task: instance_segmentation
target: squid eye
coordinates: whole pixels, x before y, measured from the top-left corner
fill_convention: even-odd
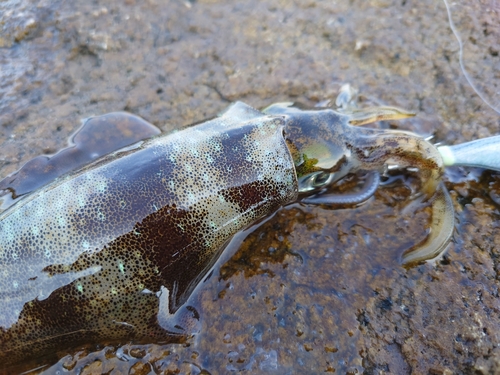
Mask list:
[[[331,173],[320,171],[309,175],[299,178],[299,192],[303,193],[308,192],[319,189],[325,186],[330,184],[334,181],[335,173]]]
[[[318,188],[322,187],[330,183],[331,182],[333,177],[333,173],[320,172],[311,176],[310,184],[311,188],[315,189]]]

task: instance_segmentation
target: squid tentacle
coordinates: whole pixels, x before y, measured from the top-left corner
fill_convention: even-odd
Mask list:
[[[405,267],[411,266],[420,262],[434,258],[443,253],[449,244],[453,234],[455,221],[453,203],[444,183],[441,182],[435,194],[430,200],[432,211],[432,218],[429,235],[421,242],[406,250],[402,256],[402,262]]]
[[[389,133],[375,129],[360,129],[361,133],[356,140],[350,147],[352,153],[359,169],[374,170],[380,169],[389,164],[394,164],[403,167],[411,167],[418,168],[421,184],[421,190],[427,199],[430,199],[434,194],[444,172],[443,162],[439,151],[431,144],[424,139],[412,133],[401,131],[392,131]]]
[[[302,199],[301,202],[307,204],[343,205],[358,205],[365,202],[374,195],[380,183],[380,173],[372,171],[368,173],[362,189],[357,192],[341,194],[335,194],[319,193]]]

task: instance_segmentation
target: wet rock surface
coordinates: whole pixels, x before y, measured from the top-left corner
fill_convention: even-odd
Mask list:
[[[279,1],[244,2],[214,1],[80,2],[11,0],[0,3],[0,177],[6,176],[37,155],[58,151],[83,118],[115,111],[127,110],[168,131],[211,117],[237,99],[260,108],[277,101],[298,101],[310,104],[335,97],[340,86],[347,82],[360,90],[360,105],[387,104],[419,111],[419,117],[397,124],[400,128],[435,137],[436,141],[452,144],[500,133],[500,117],[473,92],[458,64],[458,46],[449,28],[444,3],[431,1],[353,1],[349,2]],[[498,372],[500,329],[498,286],[500,239],[499,210],[500,178],[497,172],[451,169],[445,177],[455,205],[457,222],[454,242],[441,260],[406,270],[400,264],[401,253],[423,239],[429,215],[424,207],[414,214],[404,211],[410,192],[402,185],[381,188],[369,203],[356,209],[330,209],[293,204],[233,241],[213,275],[196,291],[197,309],[201,317],[201,332],[180,345],[161,345],[157,343],[103,343],[55,354],[55,358],[23,364],[16,372],[45,365],[40,371],[50,374],[68,370],[77,373],[177,373],[210,374],[235,372],[288,374],[299,373],[489,374]],[[461,30],[471,30],[463,39],[478,35],[478,29],[495,30],[493,9],[478,19],[461,16]],[[484,63],[499,66],[498,41],[487,32],[489,47],[471,49],[485,55]],[[495,69],[485,65],[483,82],[495,82]]]

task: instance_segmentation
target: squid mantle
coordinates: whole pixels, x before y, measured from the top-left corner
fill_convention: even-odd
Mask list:
[[[431,204],[433,217],[430,235],[402,261],[411,262],[437,255],[447,244],[453,230],[453,207],[440,179],[443,169],[441,157],[434,146],[415,134],[393,130],[368,129],[358,126],[381,119],[397,119],[412,116],[407,112],[389,107],[352,111],[321,108],[302,110],[285,103],[274,105],[261,112],[238,102],[216,118],[174,133],[156,136],[110,153],[21,197],[0,215],[0,362],[6,365],[28,356],[40,355],[81,343],[101,340],[144,339],[164,341],[177,340],[197,317],[195,311],[181,308],[194,288],[210,269],[233,235],[261,219],[271,215],[282,206],[301,199],[308,204],[358,203],[369,198],[378,184],[377,174],[389,163],[419,168],[422,197]],[[374,176],[363,191],[347,197],[329,194],[326,188],[345,176],[360,170],[372,171]]]

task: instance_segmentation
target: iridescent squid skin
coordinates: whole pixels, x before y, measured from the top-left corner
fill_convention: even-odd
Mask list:
[[[387,164],[416,167],[420,170],[422,198],[431,203],[433,216],[430,234],[408,260],[412,262],[440,253],[448,242],[453,230],[453,206],[440,181],[443,168],[441,157],[434,146],[416,135],[402,131],[369,129],[356,126],[378,120],[403,118],[412,115],[391,107],[342,112],[326,109],[301,110],[284,104],[272,105],[262,113],[238,101],[219,117],[175,133],[157,136],[101,158],[26,195],[0,215],[0,363],[7,365],[29,356],[38,356],[83,343],[134,339],[165,342],[182,335],[189,323],[177,314],[195,287],[211,268],[233,235],[275,212],[281,207],[303,198],[309,205],[342,202],[342,197],[325,194],[323,189],[357,170],[382,171]],[[359,201],[368,199],[360,194]]]

